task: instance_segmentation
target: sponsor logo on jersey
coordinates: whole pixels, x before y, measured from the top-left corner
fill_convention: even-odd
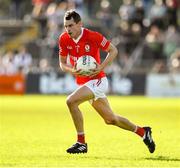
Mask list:
[[[72,46],[66,46],[68,47],[66,48],[71,50],[72,48]]]
[[[78,59],[78,57],[71,55],[70,54],[70,59],[74,61],[76,64],[76,62]]]

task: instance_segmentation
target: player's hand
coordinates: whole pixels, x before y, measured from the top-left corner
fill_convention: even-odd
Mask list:
[[[75,65],[72,70],[72,74],[76,76],[88,76],[85,74],[84,73],[81,69],[77,70]]]
[[[99,74],[102,70],[101,65],[99,64],[96,65],[98,66],[94,69],[92,69],[88,76],[92,78],[93,77]]]
[[[75,75],[82,76],[82,70],[80,69],[78,70],[74,68],[72,70],[72,74]]]

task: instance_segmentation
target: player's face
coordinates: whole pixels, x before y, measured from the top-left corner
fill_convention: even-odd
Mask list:
[[[79,34],[80,36],[82,24],[81,22],[75,23],[73,19],[69,20],[64,20],[64,24],[66,32],[72,37],[70,38],[74,38],[74,39],[78,38]]]

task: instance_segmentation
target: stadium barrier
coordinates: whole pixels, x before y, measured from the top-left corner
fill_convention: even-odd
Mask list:
[[[147,75],[146,84],[146,94],[147,96],[156,97],[180,97],[180,74],[149,74]]]
[[[28,74],[26,78],[26,93],[31,94],[38,94],[36,93],[43,94],[66,94],[70,93],[76,89],[77,85],[75,84],[75,80],[71,75],[67,74],[63,74],[52,72],[51,73],[35,74]],[[130,74],[126,77],[122,78],[119,74],[110,74],[109,76],[108,74],[109,84],[109,92],[110,94],[129,95],[144,95],[145,91],[145,85],[146,75],[144,74]]]
[[[15,74],[11,75],[0,75],[0,94],[19,94],[21,95],[25,93],[25,76],[22,74]]]
[[[154,97],[180,97],[180,75],[178,74],[130,74],[126,77],[122,77],[118,74],[108,74],[109,86],[109,94],[128,95],[144,95]],[[62,73],[51,72],[49,73],[30,73],[25,76],[21,74],[9,75],[0,75],[0,94],[18,94],[22,95],[26,93],[27,94],[68,94],[74,91],[78,87],[75,83],[75,79],[71,75]]]

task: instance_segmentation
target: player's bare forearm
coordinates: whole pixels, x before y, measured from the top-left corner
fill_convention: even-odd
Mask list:
[[[60,62],[60,66],[63,71],[66,72],[71,73],[73,75],[77,75],[81,76],[81,70],[76,70],[75,68],[71,67],[66,64]]]
[[[60,63],[60,69],[61,67],[62,71],[72,73],[72,67],[68,66],[68,65],[61,62]]]
[[[117,48],[112,44],[110,44],[110,45],[106,51],[108,52],[108,54],[106,58],[102,63],[100,66],[103,71],[108,65],[112,63],[115,57],[117,56],[118,52]]]
[[[106,51],[108,52],[108,54],[106,58],[101,64],[97,64],[97,68],[92,70],[92,73],[88,75],[91,77],[93,77],[100,73],[101,71],[105,69],[108,65],[112,63],[115,57],[117,56],[118,52],[116,47],[112,44],[110,44],[110,45]]]
[[[60,67],[62,70],[62,71],[70,73],[73,75],[76,75],[83,76],[82,71],[81,73],[81,69],[77,70],[77,69],[74,68],[76,67],[73,67],[67,64],[67,61],[65,57],[60,56],[59,63]]]
[[[62,56],[60,56],[59,59],[59,63],[60,67],[62,70],[62,71],[70,73],[72,73],[73,69],[71,66],[67,65],[67,58]]]

